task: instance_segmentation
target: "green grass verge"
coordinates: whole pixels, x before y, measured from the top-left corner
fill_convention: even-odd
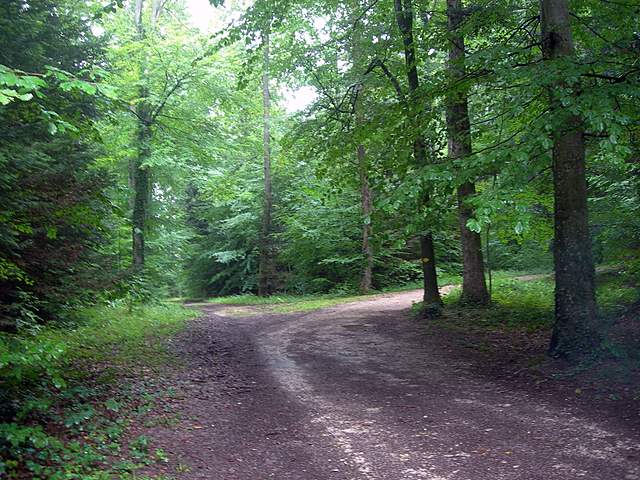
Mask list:
[[[175,360],[164,345],[163,338],[176,334],[195,313],[177,305],[158,305],[135,308],[131,313],[125,308],[93,308],[79,311],[73,323],[64,328],[43,330],[34,335],[14,336],[0,336],[0,374],[2,405],[14,405],[13,412],[5,408],[0,425],[0,478],[67,479],[99,480],[136,478],[135,471],[144,465],[165,459],[162,451],[149,451],[148,439],[140,437],[125,445],[123,441],[128,425],[135,419],[151,411],[157,398],[166,394],[157,385],[145,383],[144,377],[151,371]]]
[[[163,304],[143,306],[134,309],[99,307],[86,309],[78,313],[77,327],[70,332],[60,329],[48,332],[47,336],[65,344],[69,360],[96,362],[108,361],[116,366],[132,366],[143,364],[147,367],[166,364],[170,357],[161,339],[173,336],[184,328],[187,320],[195,317],[196,313],[181,306],[167,303]]]
[[[549,290],[550,273],[541,271],[533,275],[540,276],[539,280],[518,281],[518,277],[531,276],[531,272],[513,271],[497,271],[492,273],[494,301],[491,311],[480,320],[480,324],[515,326],[526,324],[535,330],[550,321],[549,313],[553,303],[553,289]],[[276,295],[268,297],[261,297],[254,295],[241,295],[212,298],[196,305],[205,305],[209,304],[264,307],[263,311],[275,313],[290,313],[311,311],[351,302],[365,300],[379,294],[406,291],[422,288],[422,283],[414,283],[373,292],[369,295],[337,294],[311,295]],[[457,288],[445,298],[445,303],[458,313],[464,313],[458,306],[460,293]],[[441,287],[449,285],[458,285],[463,281],[459,275],[444,274],[439,276],[439,283]],[[251,314],[251,312],[239,311],[238,315]],[[527,310],[526,314],[521,313],[523,309]]]
[[[553,323],[554,313],[554,284],[552,275],[546,275],[538,279],[524,281],[517,278],[524,274],[521,272],[497,272],[494,276],[492,299],[492,305],[485,308],[472,307],[460,304],[461,289],[457,288],[445,298],[445,314],[439,322],[461,327],[497,329],[518,329],[532,331],[550,329]],[[638,298],[638,288],[626,277],[615,272],[597,274],[597,293],[598,303],[604,319],[617,315]]]
[[[212,298],[200,303],[192,305],[199,305],[213,304],[224,305],[251,306],[264,306],[267,311],[275,313],[290,313],[310,311],[331,307],[340,304],[370,299],[374,296],[386,293],[408,291],[422,288],[422,282],[387,288],[380,291],[373,291],[368,295],[357,295],[346,293],[307,295],[275,295],[267,297],[261,297],[254,295],[240,295]],[[454,275],[441,275],[439,281],[441,286],[457,284],[461,281],[461,277]]]
[[[298,300],[298,299],[293,302],[275,305],[269,310],[276,313],[289,313],[311,311],[330,307],[341,304],[369,299],[371,298],[371,295],[360,295],[358,296],[340,296],[314,297]]]
[[[328,294],[324,295],[279,295],[267,297],[261,297],[254,295],[244,295],[221,297],[216,298],[200,303],[190,304],[193,306],[201,306],[214,304],[222,305],[239,306],[237,315],[247,315],[256,314],[260,312],[279,313],[290,313],[310,311],[326,308],[340,304],[369,299],[372,298],[372,295],[351,295],[337,294],[335,295]],[[263,307],[256,311],[245,311],[241,307]]]

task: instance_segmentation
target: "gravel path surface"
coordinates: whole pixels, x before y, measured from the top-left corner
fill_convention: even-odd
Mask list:
[[[521,383],[484,375],[464,356],[456,355],[447,339],[429,333],[420,322],[408,317],[411,302],[419,299],[419,291],[381,296],[306,314],[273,314],[238,317],[224,316],[224,306],[211,306],[173,344],[187,359],[188,369],[180,375],[178,407],[179,417],[174,424],[149,428],[153,443],[171,454],[171,474],[181,479],[259,480],[266,479],[293,480],[396,480],[552,480],[584,478],[590,480],[640,480],[640,433],[637,421],[625,422],[624,418],[638,418],[638,411],[619,416],[578,406],[544,390],[523,388]]]

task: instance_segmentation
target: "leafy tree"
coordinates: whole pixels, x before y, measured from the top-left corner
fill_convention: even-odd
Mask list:
[[[31,325],[39,321],[59,318],[65,306],[83,296],[87,289],[101,285],[98,267],[106,261],[99,254],[103,243],[105,222],[111,215],[104,193],[111,180],[109,174],[95,167],[95,159],[99,151],[95,126],[97,105],[94,67],[99,65],[104,46],[92,33],[90,19],[96,12],[87,2],[37,0],[26,4],[20,1],[2,2],[0,38],[4,47],[0,56],[0,81],[5,87],[0,98],[0,120],[3,125],[0,141],[2,216],[0,235],[0,289],[2,297],[2,320],[4,329]]]
[[[424,128],[418,121],[422,115],[421,111],[424,107],[421,103],[417,93],[420,88],[420,83],[417,65],[418,61],[413,28],[414,20],[414,8],[411,0],[394,0],[394,5],[397,24],[401,33],[404,50],[409,97],[407,101],[407,110],[412,121],[411,127],[414,133],[413,146],[414,160],[418,166],[425,166],[428,161],[428,154],[424,136],[419,132]],[[421,252],[421,261],[423,266],[424,280],[424,304],[429,305],[440,305],[441,301],[437,279],[435,251],[432,232],[426,232],[420,236]],[[429,191],[424,191],[422,201],[426,203],[430,201]]]
[[[440,309],[439,272],[463,273],[463,301],[483,305],[490,301],[483,269],[551,266],[555,257],[557,321],[551,353],[571,356],[597,348],[601,334],[594,297],[592,247],[597,261],[623,261],[637,269],[638,153],[638,24],[633,5],[597,1],[543,3],[543,16],[538,2],[507,0],[348,2],[306,0],[231,2],[217,12],[230,21],[224,31],[204,34],[192,26],[184,0],[89,3],[40,1],[3,3],[3,38],[9,47],[0,56],[0,117],[7,126],[0,137],[3,166],[2,285],[8,318],[52,315],[93,287],[107,298],[290,292],[369,291],[423,277],[425,304]],[[284,107],[289,90],[310,86],[318,96],[304,111],[289,114]],[[105,272],[96,279],[94,266]]]
[[[449,61],[448,67],[451,86],[447,101],[448,153],[453,161],[462,161],[472,153],[471,127],[468,107],[468,93],[466,84],[465,45],[464,34],[462,30],[465,13],[462,0],[447,0],[448,27],[450,32]],[[462,301],[474,304],[485,305],[490,302],[484,276],[484,263],[480,233],[470,229],[467,224],[474,215],[473,208],[469,203],[476,192],[475,179],[471,176],[462,179],[457,191],[463,258],[463,270]]]
[[[273,198],[272,187],[271,152],[271,95],[270,84],[271,50],[270,40],[272,19],[268,18],[262,32],[262,42],[263,56],[262,79],[263,115],[263,162],[264,192],[262,220],[262,233],[261,237],[258,294],[264,296],[273,293],[274,272],[274,258],[272,235]]]

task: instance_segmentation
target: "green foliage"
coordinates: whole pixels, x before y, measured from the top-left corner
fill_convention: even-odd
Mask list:
[[[505,329],[521,329],[529,331],[545,330],[551,327],[553,320],[553,282],[544,279],[540,280],[524,281],[514,278],[499,278],[495,280],[492,298],[492,305],[478,315],[477,321],[473,322],[474,328]],[[459,299],[459,289],[445,299],[445,303],[453,308],[451,315],[458,315],[467,322],[471,320],[469,316],[478,314],[471,311],[467,314],[464,306],[456,306]]]
[[[130,314],[126,308],[105,307],[89,309],[76,313],[75,326],[67,325],[64,330],[54,329],[44,330],[35,335],[21,337],[6,335],[0,338],[0,378],[3,410],[0,414],[0,471],[11,479],[12,471],[26,471],[35,478],[68,478],[99,479],[132,473],[142,465],[156,461],[147,450],[147,440],[141,437],[130,444],[127,451],[121,441],[130,419],[151,409],[155,393],[147,394],[148,402],[142,403],[128,392],[128,384],[110,385],[111,371],[138,371],[165,364],[174,358],[163,346],[162,339],[175,334],[194,313],[176,305],[159,305],[151,307],[140,307]],[[130,461],[114,462],[114,455]],[[105,397],[106,392],[115,396]]]
[[[516,272],[495,272],[493,286],[492,305],[486,308],[475,309],[459,304],[460,296],[460,288],[445,297],[446,314],[442,321],[442,325],[450,323],[461,328],[474,328],[496,330],[510,329],[523,330],[531,332],[549,330],[553,324],[554,284],[552,275],[544,274],[531,276]],[[638,287],[634,284],[632,276],[625,272],[605,270],[597,275],[597,287],[598,303],[601,309],[602,322],[610,328],[616,317],[638,298]]]
[[[81,386],[89,370],[107,384],[117,368],[156,367],[173,359],[156,339],[176,333],[191,314],[158,301],[166,297],[238,295],[215,302],[264,306],[274,312],[306,311],[354,299],[367,260],[362,246],[364,226],[371,227],[374,291],[421,284],[419,236],[433,233],[441,283],[458,282],[462,267],[456,189],[465,182],[475,181],[478,193],[468,201],[474,213],[466,226],[482,236],[485,261],[492,269],[548,270],[552,267],[554,190],[551,157],[554,134],[566,127],[569,115],[580,118],[585,132],[593,246],[599,263],[624,264],[624,275],[600,276],[598,296],[606,325],[638,296],[636,285],[640,267],[640,155],[637,8],[629,2],[570,1],[576,54],[569,58],[541,59],[538,2],[470,0],[461,30],[466,42],[465,76],[452,83],[448,58],[451,36],[440,1],[428,15],[417,8],[413,29],[421,87],[409,96],[403,39],[398,30],[392,2],[282,1],[226,2],[214,24],[232,23],[221,32],[202,31],[190,24],[188,1],[164,1],[157,12],[147,0],[137,25],[132,2],[88,0],[4,0],[0,12],[0,330],[19,332],[0,336],[0,404],[3,411],[0,476],[21,469],[34,478],[123,478],[153,454],[162,462],[164,452],[150,452],[147,438],[136,439],[127,460],[100,474],[98,465],[122,453],[119,441],[129,411],[144,412],[151,407]],[[493,305],[483,310],[460,306],[455,290],[446,300],[445,322],[465,328],[547,330],[553,319],[553,285],[547,278],[524,282],[499,273],[493,284]],[[270,239],[278,296],[255,299],[263,205],[262,138],[263,107],[259,71],[263,32],[268,28],[272,45],[272,144],[274,202],[273,235]],[[448,158],[445,108],[451,98],[468,95],[473,153],[463,158]],[[139,168],[150,176],[145,221],[146,262],[143,270],[131,269],[133,189]],[[288,94],[300,86],[314,91],[317,97],[303,112],[286,112]],[[428,159],[419,162],[414,149],[416,138],[423,140]],[[372,211],[365,214],[362,195],[366,184],[372,195]],[[549,91],[562,108],[549,110]],[[81,432],[96,438],[87,444]]]
[[[110,173],[95,168],[94,161],[98,148],[95,141],[94,118],[97,91],[95,74],[89,74],[101,45],[93,35],[86,14],[91,8],[85,3],[73,0],[53,3],[47,0],[33,1],[25,9],[23,2],[10,0],[0,6],[0,42],[5,46],[0,68],[0,87],[4,86],[0,100],[0,122],[3,126],[0,135],[0,195],[2,199],[0,237],[0,294],[2,298],[1,320],[4,328],[32,328],[38,323],[63,316],[66,305],[81,299],[96,286],[92,277],[106,260],[97,253],[104,238],[104,220],[110,216],[109,206],[103,195],[111,180]],[[49,21],[54,10],[56,21]]]

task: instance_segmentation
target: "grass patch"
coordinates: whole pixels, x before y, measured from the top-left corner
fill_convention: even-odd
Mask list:
[[[341,304],[369,299],[371,298],[371,295],[350,296],[332,296],[328,295],[321,297],[313,297],[301,299],[297,299],[295,302],[274,305],[270,311],[277,313],[289,313],[311,311],[330,307]]]
[[[221,297],[217,297],[206,300],[204,303],[209,304],[240,305],[244,306],[267,305],[274,305],[295,303],[302,302],[309,299],[320,298],[324,296],[304,295],[306,296],[284,295],[275,295],[267,297],[262,297],[250,294],[246,294],[244,295],[236,295]]]
[[[522,281],[506,275],[495,277],[493,282],[492,305],[483,308],[471,307],[460,303],[461,288],[457,288],[443,299],[446,307],[445,316],[441,319],[447,323],[453,319],[456,324],[460,323],[464,324],[471,323],[477,328],[500,329],[521,329],[533,331],[549,328],[553,321],[553,283],[549,280]]]
[[[47,332],[47,337],[65,344],[68,359],[73,362],[86,361],[93,363],[108,361],[115,366],[130,367],[137,365],[154,366],[163,365],[172,359],[161,339],[173,336],[183,329],[187,320],[196,316],[194,312],[174,304],[159,304],[135,308],[130,312],[124,308],[97,307],[84,310],[78,314],[78,327],[69,331],[59,329]]]
[[[1,412],[0,425],[0,477],[12,479],[32,478],[101,480],[115,478],[124,479],[135,478],[135,471],[143,465],[162,460],[146,450],[147,440],[141,437],[127,444],[123,438],[129,424],[152,410],[157,399],[164,394],[158,386],[144,382],[144,374],[174,360],[161,340],[178,332],[195,313],[176,305],[157,305],[137,308],[130,312],[125,308],[92,308],[77,312],[75,320],[64,328],[43,330],[33,335],[0,335],[0,400],[5,409]]]
[[[603,314],[607,316],[614,316],[619,314],[640,297],[640,290],[637,285],[635,277],[613,271],[608,271],[597,275],[596,279],[597,283],[597,300]]]
[[[438,283],[439,287],[442,287],[450,285],[456,285],[461,284],[462,280],[461,276],[456,274],[442,273],[438,273]],[[423,282],[421,281],[411,283],[387,288],[383,289],[380,293],[387,293],[400,292],[414,290],[423,288]]]
[[[492,306],[482,308],[472,307],[460,304],[461,289],[457,288],[444,299],[446,307],[444,316],[439,322],[455,326],[492,329],[518,329],[532,332],[551,329],[554,319],[554,283],[552,275],[547,275],[531,280],[521,280],[517,278],[526,275],[522,272],[495,272],[493,280]],[[638,288],[629,278],[614,271],[607,271],[597,274],[597,297],[603,321],[607,322],[623,311],[632,303],[638,299]]]
[[[227,305],[242,307],[250,306],[257,307],[263,307],[262,310],[270,313],[289,313],[311,311],[326,308],[340,304],[356,301],[370,299],[373,295],[363,295],[327,294],[325,295],[279,295],[267,297],[261,297],[254,295],[243,295],[214,298],[203,303],[193,304],[191,305],[208,305],[212,304]],[[240,311],[239,315],[251,314],[251,312]]]
[[[264,306],[268,312],[279,313],[289,313],[311,311],[326,308],[345,303],[366,300],[381,294],[415,290],[422,288],[422,283],[413,283],[405,285],[387,288],[381,291],[373,291],[368,295],[356,295],[352,293],[321,294],[315,295],[275,295],[268,297],[261,297],[254,295],[240,295],[212,298],[202,302],[203,306],[209,304],[226,305],[249,306]],[[452,285],[461,282],[460,276],[454,275],[443,275],[439,278],[440,286]],[[192,305],[201,305],[197,303]]]

